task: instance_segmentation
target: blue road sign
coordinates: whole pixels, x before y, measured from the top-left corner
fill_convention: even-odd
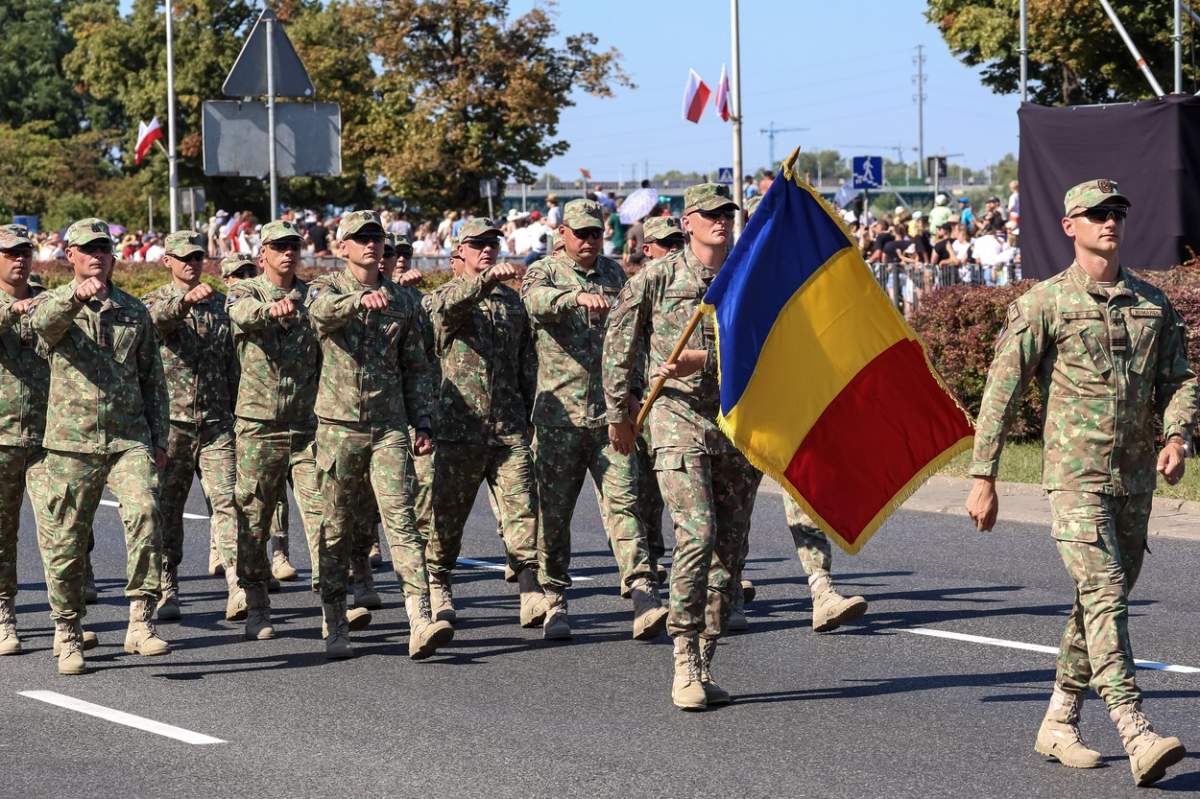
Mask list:
[[[852,159],[853,189],[879,189],[883,183],[883,159],[879,156],[857,156]]]
[[[717,182],[723,184],[732,185],[733,181],[733,171],[732,167],[722,167],[718,169]]]

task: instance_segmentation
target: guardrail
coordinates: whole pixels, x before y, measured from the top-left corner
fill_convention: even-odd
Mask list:
[[[912,316],[918,309],[923,296],[944,287],[961,285],[994,286],[1006,285],[1021,279],[1020,263],[1014,263],[992,266],[974,262],[962,264],[915,264],[900,262],[872,262],[867,265],[872,269],[876,281],[906,318]]]

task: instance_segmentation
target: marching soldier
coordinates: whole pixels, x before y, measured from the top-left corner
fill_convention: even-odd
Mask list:
[[[39,522],[39,542],[47,572],[47,587],[59,645],[58,670],[65,675],[85,672],[81,621],[86,612],[82,596],[85,550],[103,488],[107,486],[117,498],[125,531],[128,577],[124,595],[130,600],[129,623],[123,646],[128,653],[164,656],[170,648],[157,632],[151,615],[160,596],[161,556],[161,519],[158,503],[158,472],[165,467],[168,436],[168,400],[162,365],[152,321],[144,305],[112,284],[113,244],[106,222],[90,217],[76,222],[67,229],[67,257],[74,271],[74,280],[43,295],[33,313],[32,327],[44,345],[50,362],[49,414],[43,442],[46,454],[37,489],[30,493]]]
[[[1043,480],[1053,513],[1052,535],[1075,588],[1075,600],[1059,650],[1055,686],[1034,746],[1037,752],[1074,768],[1100,767],[1102,757],[1083,743],[1078,727],[1080,707],[1090,687],[1096,688],[1121,736],[1137,786],[1152,784],[1186,754],[1178,738],[1158,736],[1142,709],[1130,639],[1128,597],[1141,571],[1157,471],[1171,485],[1182,479],[1198,402],[1197,378],[1188,365],[1185,326],[1162,291],[1133,276],[1120,265],[1119,248],[1130,203],[1114,181],[1101,179],[1078,184],[1065,194],[1062,228],[1074,242],[1075,260],[1065,271],[1036,285],[1010,306],[981,402],[970,472],[975,478],[966,508],[980,530],[991,530],[999,509],[994,482],[1008,425],[1029,381],[1036,377],[1044,399]],[[1154,418],[1161,409],[1164,445],[1156,457]]]

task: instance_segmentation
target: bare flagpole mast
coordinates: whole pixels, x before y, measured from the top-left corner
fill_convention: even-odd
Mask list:
[[[733,185],[731,194],[740,208],[744,200],[740,193],[743,180],[742,143],[742,113],[740,93],[740,45],[738,0],[731,0],[731,29],[732,61],[730,93],[729,97],[732,126],[733,166]],[[734,222],[734,240],[741,235],[743,224],[742,214],[737,213]]]
[[[175,108],[173,41],[173,0],[166,0],[166,46],[167,68],[167,112],[168,144],[167,148],[169,179],[169,212],[170,230],[178,230],[178,171],[176,151]]]

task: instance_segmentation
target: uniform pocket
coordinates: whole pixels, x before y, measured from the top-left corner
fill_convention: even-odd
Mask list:
[[[677,451],[665,450],[660,450],[653,453],[653,471],[676,471],[683,470],[684,466],[684,462],[683,453]]]
[[[118,363],[124,363],[136,343],[138,329],[136,325],[117,322],[113,324],[113,358]]]
[[[1055,520],[1052,525],[1052,535],[1055,540],[1083,543],[1095,543],[1099,541],[1101,530],[1101,524],[1093,521],[1063,520]]]
[[[1130,370],[1135,374],[1143,375],[1147,373],[1158,336],[1158,329],[1152,321],[1134,326],[1135,335],[1132,358],[1130,364]]]

